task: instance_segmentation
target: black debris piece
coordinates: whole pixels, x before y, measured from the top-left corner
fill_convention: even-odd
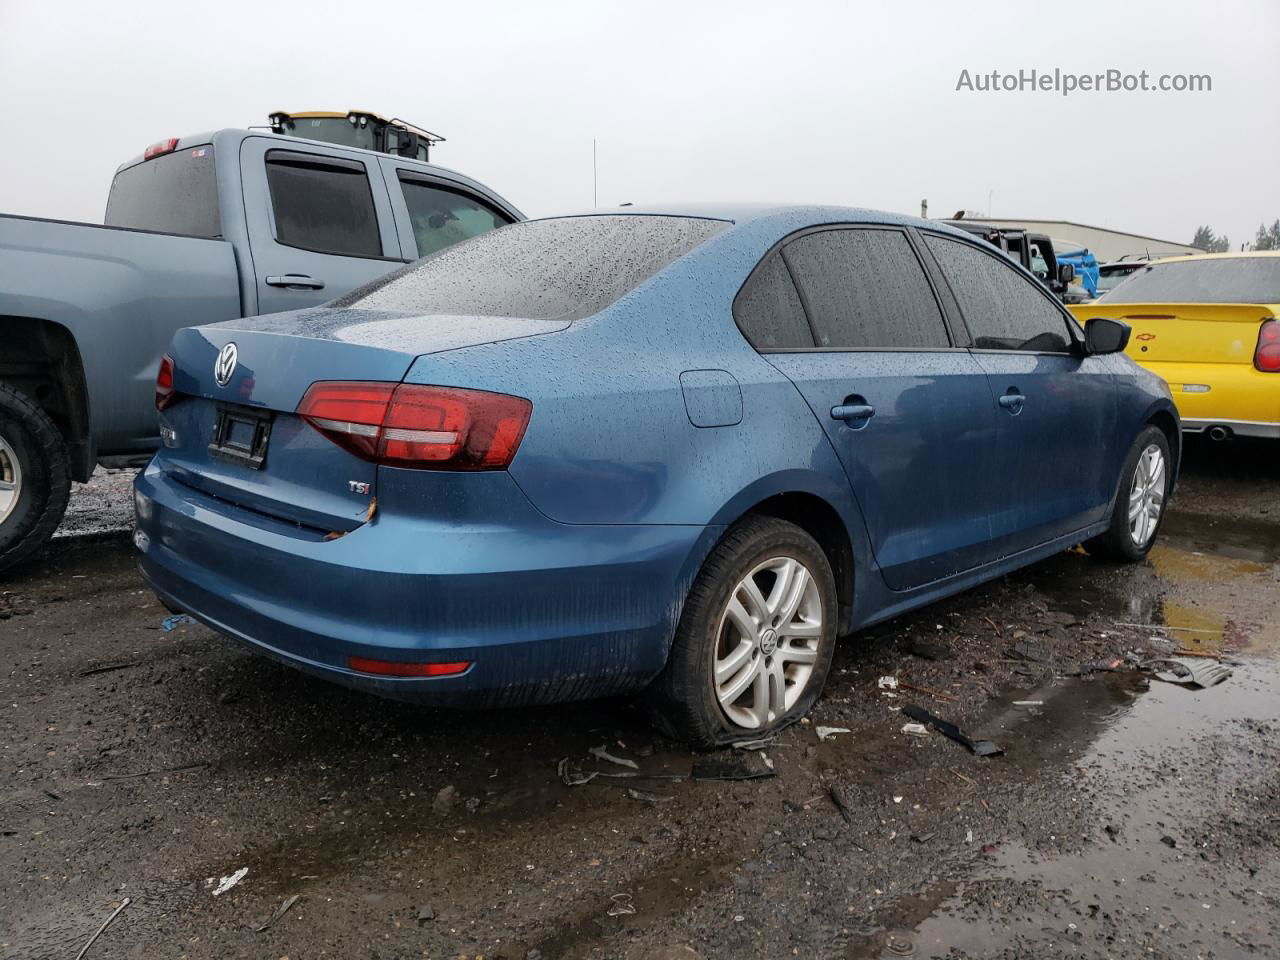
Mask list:
[[[692,779],[703,781],[741,781],[771,777],[776,774],[773,770],[746,762],[744,758],[735,756],[723,759],[715,757],[698,760],[693,764],[691,772]]]
[[[902,708],[902,713],[911,719],[932,727],[945,736],[966,747],[977,756],[995,756],[1003,754],[1004,750],[989,740],[972,740],[959,727],[932,714],[917,705],[907,705]]]

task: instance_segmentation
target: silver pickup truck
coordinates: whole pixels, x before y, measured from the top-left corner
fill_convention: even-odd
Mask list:
[[[159,142],[116,171],[102,225],[0,215],[0,570],[18,561],[51,536],[66,507],[71,480],[87,481],[96,463],[143,462],[159,444],[153,389],[160,357],[176,329],[245,316],[297,309],[333,299],[409,261],[521,218],[519,210],[472,178],[419,160],[268,133],[233,129]]]

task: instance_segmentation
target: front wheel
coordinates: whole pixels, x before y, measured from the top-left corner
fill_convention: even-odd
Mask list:
[[[34,551],[51,537],[66,509],[70,488],[69,463],[61,435],[49,417],[23,394],[0,383],[0,570],[13,565]]]
[[[830,668],[836,633],[836,588],[830,564],[818,543],[799,527],[772,517],[751,517],[731,529],[710,555],[690,591],[676,632],[666,668],[650,690],[651,713],[659,729],[698,748],[708,748],[745,738],[765,737],[808,712],[820,693]]]
[[[1095,557],[1118,562],[1136,562],[1144,559],[1152,547],[1163,519],[1172,480],[1172,472],[1169,442],[1163,430],[1148,425],[1138,437],[1125,463],[1122,479],[1108,530],[1085,543],[1086,550]]]

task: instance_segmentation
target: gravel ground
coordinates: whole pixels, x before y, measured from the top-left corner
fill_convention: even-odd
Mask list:
[[[813,717],[763,749],[696,757],[652,733],[628,701],[482,713],[432,711],[379,701],[322,683],[252,655],[195,624],[163,630],[166,613],[138,580],[127,543],[129,473],[101,475],[77,492],[66,535],[0,585],[0,956],[72,958],[126,897],[129,902],[88,952],[88,960],[129,957],[556,958],[947,957],[1267,957],[1280,955],[1280,518],[1273,510],[1280,460],[1266,445],[1194,443],[1162,542],[1140,567],[1102,566],[1076,551],[845,641]],[[1152,680],[1133,663],[1176,648],[1223,655],[1235,672],[1222,686],[1196,691]],[[935,732],[919,737],[901,733],[906,703],[915,703],[1001,745],[1003,756],[979,758]],[[705,759],[722,760],[735,775],[771,774],[737,783],[699,779]],[[590,755],[601,744],[638,771]],[[588,772],[640,774],[565,784]],[[1087,672],[1114,657],[1120,670]],[[817,727],[848,728],[821,741]]]

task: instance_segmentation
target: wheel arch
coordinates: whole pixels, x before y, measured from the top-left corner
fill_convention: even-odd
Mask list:
[[[1180,427],[1177,417],[1169,410],[1161,408],[1150,413],[1145,423],[1158,427],[1165,434],[1173,462],[1172,476],[1170,486],[1170,494],[1175,489],[1180,469],[1182,441]]]
[[[72,332],[61,324],[41,318],[3,315],[0,319],[0,341],[6,345],[0,360],[0,380],[21,391],[46,413],[58,428],[67,448],[73,479],[85,482],[94,469],[95,455],[89,429],[89,400],[83,364],[78,345]]]
[[[769,516],[795,524],[815,539],[828,557],[836,581],[840,636],[851,631],[860,571],[870,568],[871,559],[860,547],[865,547],[866,540],[857,536],[862,524],[862,517],[849,489],[810,471],[796,470],[765,478],[753,484],[724,506],[712,522],[725,532],[748,516]]]

